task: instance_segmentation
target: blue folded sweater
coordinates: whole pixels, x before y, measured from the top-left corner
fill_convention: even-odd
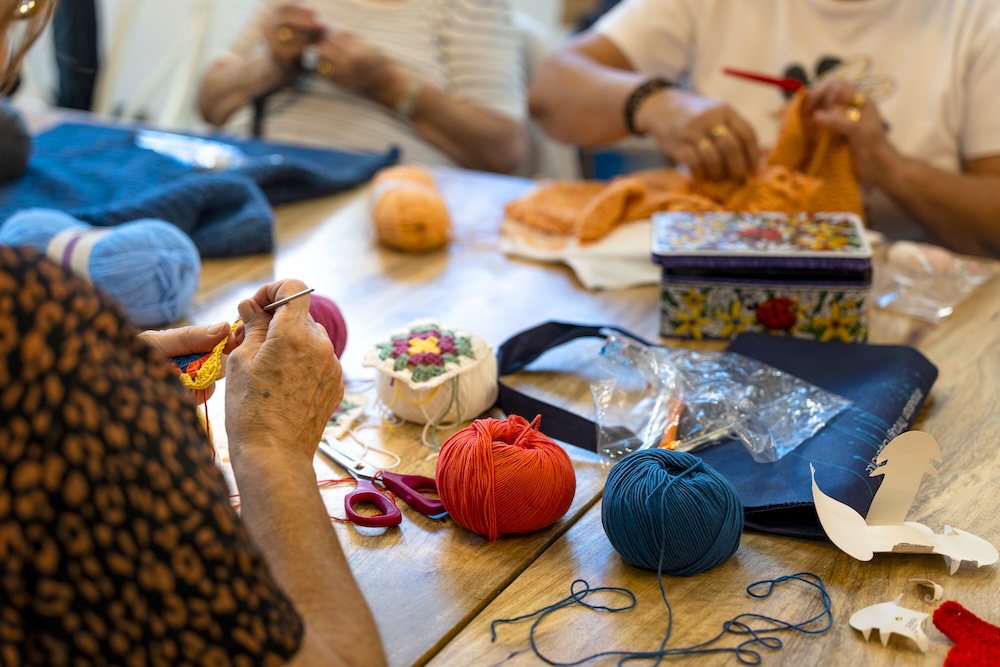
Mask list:
[[[173,223],[192,238],[202,257],[218,257],[271,252],[274,247],[274,218],[271,206],[340,192],[369,181],[378,170],[399,160],[397,148],[380,155],[211,137],[241,150],[246,157],[230,168],[218,171],[199,171],[171,157],[135,145],[138,130],[81,124],[63,124],[36,137],[27,173],[20,180],[0,187],[0,222],[19,210],[36,207],[55,208],[95,226],[112,226],[144,218],[157,218]]]

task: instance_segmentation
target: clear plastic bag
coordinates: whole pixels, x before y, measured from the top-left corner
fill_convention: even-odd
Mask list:
[[[172,158],[194,169],[208,171],[222,170],[240,165],[245,159],[245,154],[238,147],[217,141],[191,136],[152,130],[138,130],[135,141],[138,147],[154,151]]]
[[[598,451],[606,460],[613,462],[637,450],[657,446],[675,432],[679,419],[682,380],[672,365],[658,350],[621,334],[609,332],[597,363],[602,379],[592,384],[591,389],[597,411]]]
[[[776,462],[822,428],[828,420],[850,405],[850,401],[754,359],[730,352],[709,352],[651,347],[616,333],[609,333],[598,364],[604,378],[591,386],[596,408],[598,452],[611,463],[634,451],[654,446],[689,451],[733,438],[740,440],[756,462]]]
[[[938,246],[906,241],[897,241],[888,247],[886,261],[874,276],[873,301],[877,306],[916,317],[932,323],[938,323],[951,315],[956,305],[974,289],[992,278],[997,271],[987,263],[960,257]]]

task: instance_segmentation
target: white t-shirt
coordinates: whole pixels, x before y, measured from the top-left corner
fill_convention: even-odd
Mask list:
[[[406,69],[459,98],[521,122],[525,116],[523,69],[519,37],[512,26],[508,0],[306,0],[323,21],[349,31],[373,45]],[[280,91],[269,98],[263,125],[263,137],[276,141],[370,151],[401,147],[403,162],[431,165],[455,165],[449,157],[417,135],[407,121],[381,105],[348,92],[316,74],[302,75],[296,89]],[[259,27],[264,12],[288,0],[266,0],[228,50],[246,58],[266,48]],[[252,116],[248,106],[232,116],[226,128],[248,135]]]
[[[736,68],[779,78],[789,76],[813,83],[819,74],[839,64],[837,75],[849,80],[872,98],[889,126],[889,137],[899,151],[950,172],[959,172],[961,160],[1000,155],[1000,0],[625,0],[600,20],[595,29],[614,43],[638,70],[675,80],[686,79],[694,92],[727,101],[754,127],[762,148],[774,145],[786,96],[779,88],[724,74],[724,68]],[[870,223],[894,237],[934,240],[881,196],[866,197]]]

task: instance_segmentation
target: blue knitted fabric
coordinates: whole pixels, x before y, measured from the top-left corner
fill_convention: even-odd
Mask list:
[[[370,180],[378,170],[399,160],[397,148],[380,155],[210,137],[238,147],[248,156],[237,167],[215,172],[197,171],[172,158],[135,145],[136,130],[66,123],[37,136],[27,173],[19,181],[0,187],[0,222],[22,208],[43,207],[62,210],[94,226],[112,226],[144,218],[157,218],[173,223],[191,237],[203,258],[272,252],[274,246],[272,205],[312,198],[347,190]]]

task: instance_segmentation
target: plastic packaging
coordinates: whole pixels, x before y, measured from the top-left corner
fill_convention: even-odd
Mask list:
[[[613,462],[635,451],[660,445],[663,440],[673,440],[679,420],[682,380],[671,363],[656,349],[617,333],[609,332],[597,363],[602,379],[592,384],[591,389],[597,410],[598,451],[604,459]]]
[[[195,169],[207,171],[221,170],[237,166],[245,160],[245,154],[239,148],[222,142],[191,136],[151,130],[139,130],[136,134],[136,145],[172,158]]]
[[[850,405],[850,401],[761,362],[733,353],[651,347],[615,333],[609,333],[598,364],[604,378],[592,385],[598,432],[598,451],[605,460],[612,463],[634,451],[654,446],[689,451],[734,438],[740,440],[756,462],[776,462],[818,431],[827,421]]]
[[[960,257],[938,246],[907,241],[897,241],[889,246],[885,263],[880,271],[876,272],[873,289],[873,302],[879,307],[917,317],[932,323],[938,323],[951,315],[956,305],[977,287],[992,278],[996,273],[995,269],[986,263]]]

